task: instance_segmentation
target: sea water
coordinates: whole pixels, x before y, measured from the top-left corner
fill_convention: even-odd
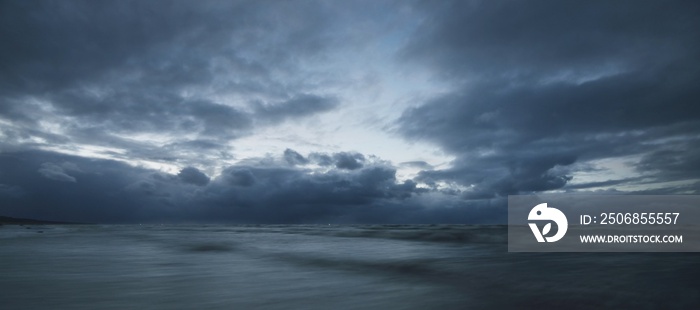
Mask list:
[[[467,309],[478,308],[557,309],[624,308],[647,309],[696,309],[700,303],[700,255],[693,253],[507,253],[506,228],[502,226],[448,225],[72,225],[22,226],[6,225],[0,227],[0,309]]]

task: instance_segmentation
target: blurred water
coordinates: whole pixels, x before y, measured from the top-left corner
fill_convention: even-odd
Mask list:
[[[505,227],[494,226],[422,225],[373,225],[351,226],[295,225],[227,226],[223,225],[125,226],[75,225],[29,226],[0,226],[0,309],[381,309],[552,308],[587,309],[591,308],[694,309],[700,305],[700,255],[693,253],[507,253]]]

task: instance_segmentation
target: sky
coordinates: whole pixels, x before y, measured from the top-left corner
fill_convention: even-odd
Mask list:
[[[642,194],[700,194],[700,4],[694,1],[299,1],[74,1],[0,1],[0,215],[65,221],[123,223],[504,223],[508,195],[551,193]]]

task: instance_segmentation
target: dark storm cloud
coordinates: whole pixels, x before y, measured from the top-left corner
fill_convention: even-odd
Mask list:
[[[434,7],[418,5],[429,16],[403,51],[402,57],[429,68],[452,86],[454,90],[404,112],[399,122],[401,133],[409,138],[436,142],[445,150],[457,156],[451,169],[422,172],[419,178],[425,182],[453,181],[472,188],[463,194],[470,199],[560,189],[570,182],[576,168],[574,164],[591,160],[633,155],[642,155],[642,160],[635,168],[658,182],[698,178],[697,161],[690,155],[698,152],[697,134],[700,130],[700,89],[696,86],[700,78],[700,41],[696,29],[700,29],[700,6],[693,2],[654,2],[650,1],[608,2],[529,1],[525,2],[483,1],[453,1]]]
[[[244,187],[248,187],[253,186],[256,182],[256,178],[252,173],[249,168],[243,167],[231,167],[224,171],[222,175],[223,181],[231,185],[235,186]]]
[[[139,93],[137,88],[120,94],[113,94],[107,98],[94,97],[86,98],[84,92],[67,98],[54,98],[55,107],[59,113],[79,118],[81,123],[68,125],[75,137],[80,137],[80,131],[98,128],[106,134],[112,133],[131,134],[135,133],[164,132],[175,134],[185,134],[194,133],[204,137],[219,138],[234,138],[245,133],[252,125],[252,116],[235,108],[203,99],[195,100],[190,100],[169,94],[161,94],[146,91]],[[94,131],[87,134],[94,137]]]
[[[178,177],[184,182],[196,185],[202,186],[207,184],[211,180],[208,176],[197,169],[193,167],[186,167],[179,172]]]
[[[259,51],[268,60],[276,60],[281,64],[287,64],[301,53],[308,53],[324,48],[319,43],[319,33],[312,29],[324,22],[323,11],[310,2],[289,4],[281,2],[274,5],[260,5],[254,1],[200,1],[196,5],[188,1],[151,2],[135,1],[104,2],[86,1],[38,1],[31,4],[13,1],[2,1],[2,38],[14,48],[3,49],[2,62],[6,69],[2,81],[19,89],[54,90],[114,74],[144,75],[139,78],[152,86],[164,86],[212,82],[212,60],[234,65],[239,74],[251,74],[264,79],[270,68],[254,59],[249,59],[237,53],[236,47],[246,46],[252,52],[270,43],[278,44],[284,51],[273,49]],[[280,41],[271,42],[273,35],[282,35]],[[277,15],[271,20],[268,15]],[[246,88],[254,89],[253,85]]]
[[[53,163],[43,163],[38,171],[42,175],[46,178],[58,181],[71,182],[76,182],[75,178],[67,173],[64,168],[60,166]]]
[[[362,167],[365,160],[365,157],[361,154],[357,153],[353,153],[341,152],[342,153],[337,153],[333,155],[333,159],[335,160],[335,164],[337,168],[342,169],[353,170],[358,169]]]
[[[291,165],[303,165],[308,163],[309,161],[296,151],[290,149],[286,149],[283,155],[285,160]]]
[[[477,222],[486,219],[493,221],[502,220],[493,212],[483,212],[483,209],[438,195],[432,198],[427,196],[435,194],[416,187],[416,183],[411,181],[397,182],[395,175],[396,169],[376,161],[352,170],[339,168],[320,173],[297,167],[266,165],[237,165],[227,168],[220,177],[209,185],[202,205],[213,206],[210,212],[229,220],[247,222],[302,223],[343,223],[450,222]]]
[[[308,155],[309,159],[314,162],[321,166],[329,166],[333,165],[333,158],[327,154],[315,152]]]
[[[20,188],[16,186],[11,186],[3,184],[0,184],[0,196],[10,198],[17,198],[22,196],[26,193]]]
[[[552,77],[559,75],[595,74],[601,71],[623,71],[671,65],[683,66],[688,62],[698,63],[694,57],[698,42],[696,34],[700,6],[693,1],[546,1],[539,0],[524,2],[492,1],[446,1],[438,5],[428,2],[419,2],[418,9],[427,11],[428,16],[417,32],[416,39],[404,51],[405,56],[414,57],[440,67],[441,73],[453,74],[452,78],[465,78],[470,73],[477,74],[476,79],[515,77],[514,83],[529,76]]]
[[[285,120],[286,118],[297,117],[308,115],[322,111],[330,110],[337,105],[336,100],[314,95],[302,94],[280,103],[272,104],[266,104],[258,102],[254,103],[254,108],[255,114],[259,119],[271,122],[277,122]]]
[[[214,142],[218,144],[250,133],[253,128],[330,110],[336,106],[337,99],[316,93],[318,87],[301,77],[313,76],[302,64],[305,60],[322,54],[333,30],[329,24],[328,7],[311,2],[280,2],[263,4],[255,1],[169,1],[165,2],[121,1],[37,1],[30,4],[19,1],[3,1],[0,5],[0,37],[5,47],[0,53],[0,116],[11,123],[2,125],[8,147],[36,148],[27,144],[28,138],[40,139],[44,146],[70,146],[77,143],[123,148],[132,159],[154,151],[153,141],[132,141],[126,137],[136,134],[158,133],[175,137],[168,146],[181,155],[188,153],[188,145],[178,137]]]
[[[356,152],[341,152],[329,154],[316,152],[312,152],[307,158],[295,156],[297,155],[302,156],[292,150],[287,150],[290,152],[285,151],[285,158],[290,164],[294,162],[298,164],[305,164],[311,162],[321,166],[333,166],[338,169],[355,170],[363,167],[363,166],[368,160],[364,155]],[[297,159],[293,159],[290,157],[297,157]]]
[[[46,152],[31,151],[1,154],[0,162],[0,214],[19,217],[29,217],[54,220],[90,222],[219,222],[262,223],[432,223],[498,221],[498,212],[485,210],[490,202],[467,202],[417,187],[413,181],[397,182],[394,168],[379,162],[373,162],[354,170],[334,169],[320,173],[286,165],[234,165],[226,168],[220,176],[210,181],[205,174],[194,168],[185,168],[175,175],[130,166],[110,160],[97,160]],[[46,175],[36,170],[49,171]]]
[[[141,216],[147,218],[147,214],[141,212],[145,202],[126,191],[127,187],[148,176],[149,171],[110,161],[93,160],[50,153],[31,151],[33,152],[5,153],[0,156],[0,183],[16,189],[22,195],[0,195],[2,213],[35,218],[54,218],[63,220],[119,222]],[[65,162],[80,169],[70,171],[68,176],[63,168],[59,168]]]
[[[673,180],[679,180],[695,178],[700,174],[700,139],[696,138],[672,142],[668,142],[664,143],[664,147],[655,150],[644,155],[639,163],[635,168],[643,172],[652,172],[658,174],[662,179]]]

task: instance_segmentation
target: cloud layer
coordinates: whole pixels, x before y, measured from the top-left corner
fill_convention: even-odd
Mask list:
[[[551,2],[461,1],[362,1],[340,2],[312,1],[109,1],[0,1],[0,38],[6,48],[0,49],[0,214],[54,220],[97,222],[186,221],[258,223],[503,222],[506,195],[564,191],[576,192],[700,194],[700,59],[700,5],[690,1]]]
[[[243,164],[227,167],[219,177],[211,179],[196,168],[186,167],[176,175],[135,167],[109,160],[97,160],[46,152],[6,153],[0,156],[0,190],[7,192],[0,195],[0,213],[11,215],[72,221],[110,223],[167,222],[300,223],[421,223],[430,222],[455,223],[502,222],[501,210],[488,207],[487,203],[465,201],[453,196],[429,193],[427,189],[417,188],[413,181],[398,182],[395,177],[396,169],[381,162],[365,161],[364,167],[353,169],[332,169],[322,172],[288,163],[283,155],[273,158],[263,158]],[[341,155],[334,163],[339,164],[344,159]]]
[[[422,7],[431,13],[412,42],[403,49],[404,58],[428,67],[453,85],[452,90],[405,111],[398,122],[401,133],[408,138],[432,141],[457,157],[452,168],[439,171],[423,171],[419,179],[431,182],[442,180],[453,181],[472,188],[465,192],[466,197],[490,197],[564,189],[576,174],[591,167],[589,163],[599,160],[632,157],[627,164],[645,177],[634,181],[625,177],[625,185],[640,182],[698,181],[699,172],[691,154],[697,153],[700,128],[700,89],[696,86],[700,72],[700,41],[695,33],[700,24],[698,5],[691,3],[625,2],[603,3],[584,3],[531,1],[518,3],[494,1],[454,1],[435,7]],[[600,187],[601,183],[591,183],[589,187]],[[679,192],[688,190],[681,185]]]
[[[8,48],[0,52],[0,65],[4,68],[0,78],[0,117],[12,122],[2,124],[5,148],[22,149],[40,147],[69,151],[77,145],[89,145],[119,150],[107,156],[158,161],[180,161],[184,163],[209,164],[228,156],[227,142],[250,134],[253,129],[330,110],[338,104],[337,99],[307,81],[314,73],[302,66],[324,50],[326,36],[330,35],[326,13],[322,7],[305,10],[302,3],[277,3],[273,5],[260,5],[246,1],[233,2],[205,1],[196,4],[186,1],[171,1],[166,4],[125,1],[114,3],[40,1],[31,5],[19,2],[3,2],[1,36]]]

